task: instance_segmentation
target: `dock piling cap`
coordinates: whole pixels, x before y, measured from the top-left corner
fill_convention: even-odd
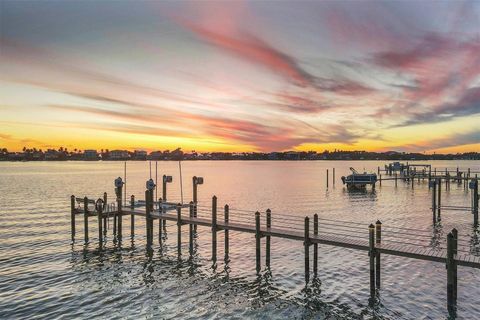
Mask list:
[[[377,225],[381,225],[382,224],[380,220],[377,220],[376,223]]]
[[[372,224],[370,224],[369,227],[370,228],[372,229],[376,227]]]

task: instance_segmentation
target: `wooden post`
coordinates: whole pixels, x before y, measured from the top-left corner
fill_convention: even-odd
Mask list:
[[[309,251],[310,242],[309,233],[309,217],[305,217],[304,222],[304,239],[305,259],[305,282],[308,283],[310,275],[309,274],[310,269],[309,264],[310,260]]]
[[[477,226],[478,224],[479,203],[479,197],[478,184],[478,180],[476,177],[473,181],[472,179],[473,184],[472,197],[472,209],[474,217],[474,225]]]
[[[375,258],[376,262],[376,267],[375,274],[376,284],[376,288],[380,289],[381,279],[381,270],[380,255],[380,251],[377,249],[375,250],[376,254]],[[375,226],[376,236],[375,234],[376,246],[380,247],[381,245],[381,229],[382,223],[378,220],[377,219]]]
[[[266,267],[269,268],[270,268],[270,253],[271,241],[271,237],[272,236],[268,235],[266,237],[266,249],[265,253],[266,257]],[[272,210],[268,209],[266,211],[266,225],[267,231],[270,231],[271,225],[271,211]]]
[[[378,166],[377,170],[377,174],[380,175],[380,166]]]
[[[261,238],[260,225],[260,213],[257,211],[255,214],[255,228],[256,248],[256,270],[257,274],[259,274],[261,269],[261,259],[260,242]]]
[[[395,187],[397,187],[397,173],[395,173]]]
[[[133,195],[131,195],[131,203],[130,205],[132,213],[131,216],[131,238],[135,237],[134,236],[134,226],[135,228],[134,216],[133,212],[135,208],[135,196]]]
[[[382,184],[382,175],[380,174],[379,177],[379,181],[381,187]]]
[[[228,228],[225,228],[224,233],[224,261],[227,263],[229,260],[229,232]],[[224,220],[226,227],[229,221],[229,207],[230,206],[226,205],[224,207]]]
[[[192,179],[193,191],[193,198],[194,208],[193,215],[196,219],[197,215],[197,211],[198,195],[198,191],[197,178],[195,175]],[[196,234],[197,230],[197,226],[195,223],[194,227],[194,231]]]
[[[217,197],[213,195],[212,200],[212,260],[214,265],[216,264],[217,258]]]
[[[162,198],[164,202],[167,202],[167,176],[165,175],[163,175],[162,182]]]
[[[437,217],[440,218],[441,214],[441,178],[439,178],[437,184],[438,197],[437,198]]]
[[[454,297],[454,302],[456,306],[457,304],[457,291],[458,287],[457,270],[457,263],[455,259],[454,262],[453,266],[454,270],[454,283],[453,281],[454,287],[454,293],[453,291]],[[452,228],[453,241],[454,239],[453,243],[454,257],[456,257],[458,253],[458,232],[456,228],[454,228],[453,230]]]
[[[314,277],[316,278],[318,273],[318,243],[314,243],[314,247],[313,266]],[[314,214],[314,220],[313,229],[314,237],[318,236],[318,214]]]
[[[329,171],[330,170],[326,169],[326,186],[328,189],[329,185]]]
[[[122,190],[123,186],[120,186],[117,194],[117,236],[120,241],[122,237]]]
[[[191,222],[189,225],[189,254],[191,258],[193,255],[193,225]],[[189,216],[191,220],[193,217],[193,215],[194,205],[192,200],[189,204]]]
[[[88,229],[88,198],[86,197],[84,197],[84,237],[85,243],[87,243],[89,242]]]
[[[372,300],[375,296],[375,226],[372,224],[369,225],[369,247],[370,269],[370,296]]]
[[[450,315],[454,315],[456,310],[455,309],[455,283],[454,285],[455,274],[454,263],[455,265],[454,254],[454,235],[450,232],[447,236],[447,266],[446,264],[447,272],[447,308]]]
[[[75,196],[73,195],[71,195],[71,237],[72,241],[74,241],[75,235],[75,215],[76,211],[75,202]]]
[[[103,216],[103,204],[102,199],[98,199],[95,205],[95,208],[97,212],[98,216],[98,231],[99,245],[101,249],[103,242],[103,232],[102,228]],[[102,205],[97,205],[101,202]]]
[[[181,211],[182,205],[179,203],[178,203],[176,208],[177,214],[177,252],[179,259],[181,256],[181,245],[182,241],[181,236],[181,230],[182,224]]]
[[[107,200],[108,200],[107,196],[107,192],[104,192],[103,200],[104,202],[104,212],[108,210],[108,204]],[[103,230],[105,236],[107,233],[107,218],[104,214],[103,223]]]
[[[432,180],[430,183],[432,186],[432,208],[433,220],[433,224],[435,225],[437,221],[436,217],[437,203],[436,205],[437,192],[436,188],[437,182],[436,180]]]
[[[145,198],[146,204],[145,208],[146,216],[145,214],[146,220],[145,219],[146,233],[146,237],[147,247],[150,248],[152,244],[151,241],[151,237],[150,232],[151,234],[150,225],[150,201],[149,190],[146,190],[145,193]]]
[[[332,185],[335,186],[335,168],[333,168],[332,171],[333,171],[332,174]]]
[[[160,217],[159,219],[159,225],[158,238],[160,247],[162,247],[163,232],[163,228],[164,230],[166,224],[164,220]],[[163,206],[163,202],[162,198],[160,198],[158,199],[159,205],[159,214],[160,216],[164,213]]]

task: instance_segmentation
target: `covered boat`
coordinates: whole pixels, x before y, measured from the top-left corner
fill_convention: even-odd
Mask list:
[[[344,176],[341,177],[343,184],[346,184],[348,188],[349,187],[360,188],[365,188],[367,184],[368,185],[372,185],[374,188],[376,181],[377,183],[377,175],[374,173],[359,173],[353,168],[349,168],[352,172],[352,174],[346,177]]]

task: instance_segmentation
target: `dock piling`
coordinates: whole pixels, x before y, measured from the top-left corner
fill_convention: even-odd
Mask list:
[[[332,185],[335,186],[335,168],[332,168]]]
[[[75,196],[73,195],[71,195],[71,238],[73,243],[75,236],[75,210],[76,212],[75,203]]]
[[[257,211],[255,214],[255,232],[256,252],[256,270],[257,274],[259,274],[261,269],[261,259],[260,242],[261,238],[260,225],[260,213]]]
[[[229,260],[229,230],[227,227],[224,231],[224,260],[226,264]],[[224,207],[224,219],[225,225],[227,225],[229,221],[229,207],[227,203]]]
[[[181,256],[181,251],[182,237],[181,231],[182,227],[182,223],[181,212],[182,206],[179,202],[176,207],[177,215],[177,254],[179,259]]]
[[[375,295],[375,227],[372,223],[369,226],[369,257],[370,265],[369,263],[370,269],[370,295],[371,299],[374,299]]]
[[[212,200],[212,260],[214,265],[216,264],[217,258],[217,230],[218,232],[217,225],[217,197],[213,195]]]
[[[375,274],[376,284],[376,288],[378,289],[380,288],[381,280],[381,269],[380,256],[380,252],[379,250],[375,250],[376,254],[375,258],[376,262]],[[382,224],[379,219],[378,221],[377,219],[375,226],[376,236],[375,234],[376,246],[381,246],[381,232],[382,234],[381,228]]]
[[[88,198],[86,197],[84,197],[84,237],[85,243],[88,243],[89,241],[88,228]]]
[[[266,263],[266,267],[269,268],[270,268],[270,253],[271,241],[271,237],[272,236],[268,235],[266,237],[266,253],[265,251],[266,258],[265,256]],[[272,210],[268,209],[266,211],[266,224],[267,232],[271,227],[271,211]]]
[[[145,193],[145,199],[146,203],[145,208],[146,216],[145,214],[146,220],[145,219],[146,232],[146,237],[147,247],[150,248],[152,244],[151,238],[150,219],[150,199],[149,190],[146,190]]]
[[[107,196],[107,192],[104,192],[103,199],[103,211],[105,212],[107,209],[108,204],[107,200],[108,200]],[[104,214],[103,221],[103,230],[105,236],[107,233],[107,218]]]
[[[123,182],[122,185],[118,186],[117,189],[117,228],[116,233],[119,240],[121,240],[122,236],[122,194]]]
[[[451,231],[447,236],[447,266],[446,264],[447,272],[447,308],[450,315],[454,315],[456,311],[456,307],[455,298],[456,294],[455,285],[456,272],[454,254],[455,250],[455,246],[454,242],[455,242],[454,236]]]
[[[314,251],[313,260],[313,268],[314,276],[316,279],[318,272],[318,243],[314,243],[313,247]],[[318,236],[318,214],[314,214],[313,230],[314,236]]]
[[[192,257],[193,255],[193,224],[189,224],[189,256]],[[193,219],[193,215],[194,205],[192,200],[189,204],[189,217]]]
[[[103,232],[102,228],[103,206],[103,199],[100,199],[100,198],[96,201],[95,206],[95,208],[97,212],[98,216],[98,233],[99,245],[101,249],[103,242]]]
[[[433,224],[435,225],[437,221],[436,217],[437,213],[436,214],[437,208],[436,200],[437,196],[437,179],[433,180],[428,183],[431,185],[432,191],[432,210]]]
[[[329,185],[329,169],[326,169],[326,186],[328,189]]]
[[[131,215],[131,229],[130,227],[131,235],[132,240],[134,237],[134,230],[135,226],[134,215],[133,213]],[[133,195],[131,195],[130,206],[132,213],[134,211],[135,205],[135,196]]]
[[[310,274],[309,275],[310,267],[310,261],[309,248],[310,244],[309,231],[309,218],[307,215],[304,220],[304,239],[305,259],[305,282],[307,283],[309,282]]]

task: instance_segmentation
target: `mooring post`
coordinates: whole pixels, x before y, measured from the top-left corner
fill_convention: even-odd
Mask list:
[[[71,237],[72,241],[74,241],[75,235],[75,210],[76,212],[75,203],[75,196],[73,195],[71,195]]]
[[[88,232],[88,198],[86,197],[84,197],[84,237],[85,243],[88,243],[89,239]]]
[[[440,177],[437,181],[437,189],[438,193],[437,202],[437,217],[440,218],[441,214],[441,179]]]
[[[99,244],[100,248],[102,248],[103,240],[103,232],[102,228],[103,216],[103,199],[100,199],[100,198],[96,201],[95,206],[95,208],[97,212],[98,216],[98,232]]]
[[[335,186],[335,168],[333,168],[332,171],[332,185]]]
[[[181,256],[181,245],[182,241],[181,236],[181,229],[182,225],[181,210],[182,206],[179,202],[176,207],[177,215],[177,252],[179,259]]]
[[[381,280],[381,269],[380,256],[380,252],[378,249],[381,245],[381,228],[382,224],[379,219],[378,221],[377,219],[375,226],[376,236],[375,234],[376,246],[376,250],[375,248],[376,256],[375,255],[376,265],[375,275],[376,283],[376,288],[378,289],[380,288]]]
[[[478,181],[478,179],[476,178],[471,181],[472,185],[472,209],[474,217],[474,225],[477,226],[478,224],[479,203]]]
[[[436,202],[437,192],[436,187],[437,181],[435,180],[433,180],[429,182],[429,185],[431,185],[432,191],[432,208],[433,224],[435,225],[437,221],[436,216],[437,206]]]
[[[313,268],[314,276],[316,279],[318,272],[318,243],[315,242],[313,246],[314,251],[313,260]],[[314,237],[317,237],[318,235],[318,214],[314,214],[313,231]]]
[[[217,197],[213,195],[212,200],[212,250],[212,258],[213,264],[216,264],[217,258]]]
[[[117,198],[117,236],[120,241],[122,237],[122,194],[123,182],[119,187],[118,185]]]
[[[165,227],[165,222],[161,217],[161,216],[164,212],[163,205],[163,201],[161,197],[158,199],[159,205],[159,216],[160,216],[159,220],[159,224],[158,239],[160,247],[162,246],[163,230]]]
[[[454,262],[455,264],[454,255],[454,237],[451,231],[447,236],[447,257],[446,262],[447,262],[446,266],[447,270],[447,308],[450,315],[454,315],[456,310],[455,309],[455,296],[454,291],[455,293],[454,283],[455,275]]]
[[[370,269],[370,296],[372,300],[375,296],[375,226],[372,224],[369,225],[369,247]]]
[[[130,210],[132,210],[132,214],[130,216],[130,236],[132,239],[135,235],[135,217],[133,214],[133,210],[135,210],[135,196],[132,194],[130,197]]]
[[[395,187],[397,187],[397,174],[395,171]]]
[[[266,237],[266,249],[265,253],[266,265],[267,268],[270,268],[270,253],[271,241],[271,237],[272,236],[268,235]],[[271,211],[272,210],[268,209],[266,211],[266,224],[267,232],[270,232],[271,224]]]
[[[380,166],[378,166],[377,170],[377,174],[380,175]]]
[[[382,184],[382,176],[383,175],[379,174],[379,181],[380,187]]]
[[[309,273],[310,269],[309,264],[310,260],[309,251],[310,242],[309,231],[309,218],[307,215],[304,220],[304,239],[305,259],[305,280],[307,284],[309,281],[310,275]]]
[[[150,248],[152,244],[151,241],[151,237],[150,232],[151,234],[150,225],[150,201],[149,190],[146,190],[145,193],[145,199],[146,203],[145,208],[145,216],[146,220],[145,221],[146,231],[146,235],[147,247]]]
[[[454,260],[453,268],[454,268],[454,293],[453,291],[454,297],[453,296],[455,305],[457,305],[457,291],[458,287],[457,270],[457,262],[458,261]],[[458,252],[458,232],[456,228],[454,228],[453,230],[452,228],[453,242],[454,259],[457,256]]]
[[[163,175],[162,180],[162,198],[164,202],[167,202],[167,176],[165,175]]]
[[[193,255],[193,225],[191,222],[189,225],[189,256],[192,257]],[[191,220],[193,217],[193,215],[194,205],[192,200],[189,204],[189,216]]]
[[[260,225],[260,213],[257,211],[255,214],[255,230],[256,250],[256,270],[257,274],[259,274],[261,269],[261,259],[260,242],[261,238]]]
[[[229,260],[229,230],[227,226],[229,221],[229,206],[226,204],[224,207],[224,222],[226,227],[224,231],[224,261],[227,263]]]
[[[104,208],[103,206],[104,212],[107,211],[108,204],[107,200],[108,200],[107,196],[107,192],[104,192],[103,198],[104,204]],[[107,233],[107,217],[108,216],[104,215],[103,220],[103,230],[105,236]]]
[[[329,185],[329,169],[326,169],[326,186],[328,189]]]

